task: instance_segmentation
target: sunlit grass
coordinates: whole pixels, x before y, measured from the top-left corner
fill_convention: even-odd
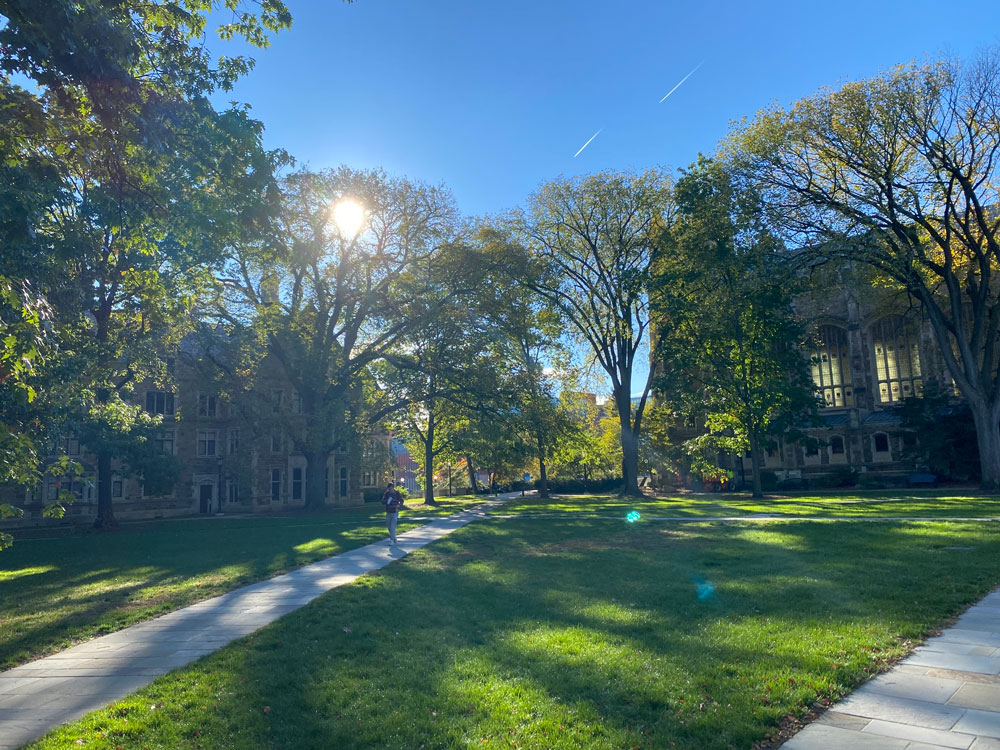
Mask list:
[[[691,494],[635,498],[612,495],[592,495],[558,496],[548,499],[534,497],[518,498],[493,512],[500,514],[520,513],[536,514],[565,513],[587,513],[624,519],[631,512],[638,512],[641,518],[674,517],[727,517],[759,515],[847,517],[932,518],[945,517],[1000,518],[1000,496],[951,494],[946,492],[901,492],[891,493],[880,492],[790,497],[770,497],[763,500],[755,500],[745,493]]]
[[[938,522],[820,523],[784,520],[767,523],[625,523],[619,518],[592,517],[574,509],[545,518],[494,519],[473,524],[357,583],[333,591],[260,631],[69,727],[62,728],[32,747],[53,750],[83,740],[88,747],[197,748],[513,748],[683,748],[703,750],[749,749],[788,721],[809,716],[816,703],[836,698],[907,651],[912,644],[1000,583],[1000,538],[996,523]]]
[[[62,529],[23,534],[11,549],[0,552],[0,670],[101,634],[108,633],[263,578],[385,538],[384,513],[375,503],[365,506],[316,514],[297,514],[280,517],[246,517],[196,518],[125,524],[116,533],[73,533]],[[483,502],[483,497],[441,498],[441,505],[433,508],[412,500],[401,518],[400,533],[417,526],[411,519],[446,515]]]

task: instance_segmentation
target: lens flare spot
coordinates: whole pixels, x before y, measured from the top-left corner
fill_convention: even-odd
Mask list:
[[[697,591],[697,598],[702,601],[708,600],[714,596],[715,587],[714,584],[709,581],[702,581],[697,583],[696,587]]]
[[[640,520],[640,514],[636,511],[630,511],[626,516],[626,521],[629,523],[634,523]]]

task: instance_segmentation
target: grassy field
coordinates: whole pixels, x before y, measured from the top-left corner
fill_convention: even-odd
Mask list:
[[[614,498],[590,498],[543,505],[552,519],[530,516],[534,502],[512,504],[530,515],[480,521],[349,586],[335,590],[258,632],[75,724],[57,730],[31,747],[49,750],[81,742],[95,748],[608,748],[749,749],[881,669],[1000,582],[1000,526],[995,522],[817,522],[789,519],[764,523],[624,521]],[[955,502],[961,516],[982,500],[973,498]],[[677,501],[695,511],[694,499]]]
[[[62,529],[22,535],[11,549],[0,553],[0,670],[68,646],[77,641],[104,634],[292,568],[385,538],[384,513],[374,504],[313,515],[298,514],[284,517],[210,517],[125,524],[115,533],[80,533]],[[482,501],[470,497],[442,499],[439,508],[410,504],[413,510],[401,516],[400,531],[415,527],[415,518],[446,514]]]
[[[724,517],[764,515],[835,517],[938,518],[1000,518],[1000,497],[988,495],[956,494],[939,491],[879,491],[874,492],[792,496],[777,495],[754,501],[747,493],[681,494],[663,498],[625,498],[614,496],[556,496],[550,499],[531,497],[515,500],[494,512],[498,514],[523,514],[582,513],[619,518],[634,510],[643,516],[664,517]]]

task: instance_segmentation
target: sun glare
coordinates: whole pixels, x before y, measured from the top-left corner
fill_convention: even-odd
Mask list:
[[[363,207],[358,203],[350,199],[344,199],[337,203],[333,209],[333,219],[341,233],[347,237],[354,237],[360,230],[363,224],[365,217],[365,212]]]

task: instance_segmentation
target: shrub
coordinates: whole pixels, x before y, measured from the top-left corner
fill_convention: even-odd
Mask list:
[[[363,499],[365,503],[380,502],[384,494],[385,490],[384,488],[376,487],[374,488],[366,488],[362,490]],[[403,492],[402,487],[399,491]]]
[[[890,475],[878,473],[863,473],[859,475],[857,483],[858,487],[864,489],[890,489],[904,487],[907,485],[906,477],[895,475]]]
[[[763,491],[772,491],[778,488],[778,482],[777,475],[772,471],[762,470],[760,475],[761,481],[761,487]]]
[[[548,479],[548,486],[549,492],[560,493],[576,493],[591,492],[598,493],[614,491],[622,488],[622,478],[592,479],[574,479]],[[537,489],[540,483],[537,479],[532,485]]]

